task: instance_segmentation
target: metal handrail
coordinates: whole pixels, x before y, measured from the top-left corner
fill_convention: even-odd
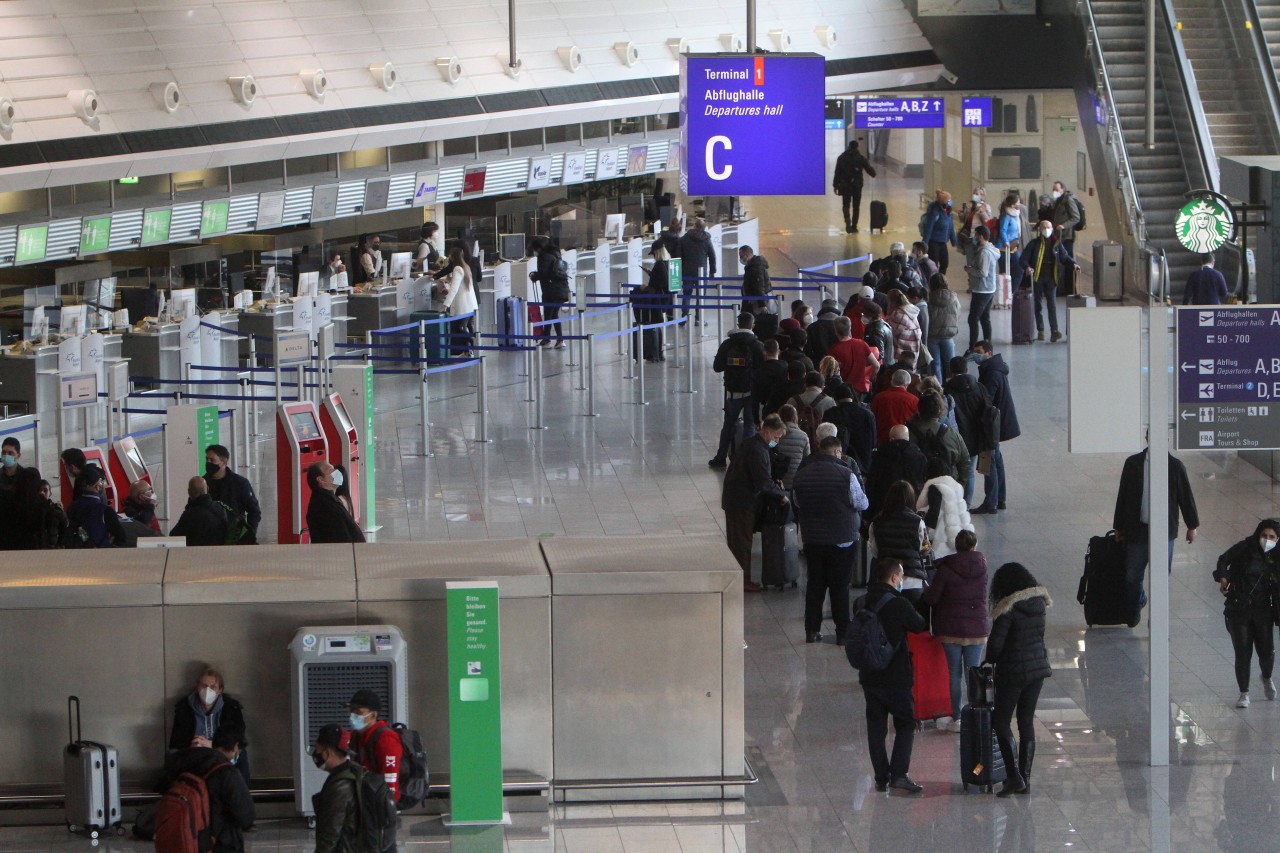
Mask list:
[[[1121,165],[1117,176],[1118,186],[1125,198],[1125,206],[1130,229],[1140,248],[1146,244],[1146,221],[1134,178],[1134,171],[1129,158],[1123,132],[1114,106],[1116,102],[1098,34],[1098,30],[1090,2],[1083,0],[1077,4],[1077,13],[1081,16],[1086,32],[1087,51],[1090,55],[1100,95],[1105,101],[1106,115],[1106,130],[1104,143],[1110,147],[1116,162]]]
[[[1280,150],[1280,77],[1277,73],[1263,29],[1255,0],[1240,0],[1246,26],[1250,33],[1250,40],[1256,60],[1265,71],[1261,72],[1262,84],[1270,111],[1271,119],[1269,126],[1272,132],[1273,142],[1277,146],[1275,150]]]
[[[1196,151],[1206,184],[1206,188],[1218,193],[1220,185],[1220,174],[1213,144],[1193,68],[1186,54],[1181,34],[1176,25],[1177,19],[1171,0],[1161,0],[1157,5],[1157,13],[1163,15],[1163,32],[1169,40],[1174,65],[1191,120],[1189,124],[1196,141]]]

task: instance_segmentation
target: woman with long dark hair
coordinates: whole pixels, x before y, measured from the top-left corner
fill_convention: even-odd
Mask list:
[[[1257,526],[1252,536],[1235,544],[1219,557],[1213,576],[1226,599],[1224,609],[1225,623],[1233,644],[1235,655],[1235,672],[1240,694],[1235,707],[1246,709],[1249,705],[1250,668],[1254,649],[1258,655],[1261,679],[1266,699],[1275,700],[1276,690],[1273,680],[1275,612],[1280,566],[1275,545],[1280,536],[1280,522],[1265,518]]]
[[[1047,609],[1052,603],[1048,592],[1022,564],[1006,563],[998,569],[992,581],[990,597],[992,626],[986,648],[985,661],[994,665],[995,693],[992,722],[1002,754],[1007,777],[998,797],[1029,793],[1031,768],[1035,754],[1034,725],[1035,711],[1044,680],[1052,674],[1044,639]],[[1014,742],[1011,725],[1016,713],[1020,741]]]

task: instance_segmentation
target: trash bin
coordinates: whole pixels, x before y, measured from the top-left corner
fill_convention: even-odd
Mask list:
[[[1123,247],[1121,243],[1113,241],[1094,241],[1093,246],[1093,271],[1094,293],[1100,300],[1117,301],[1123,300]]]

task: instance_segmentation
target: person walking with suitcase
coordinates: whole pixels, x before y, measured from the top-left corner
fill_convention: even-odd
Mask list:
[[[995,698],[992,720],[1007,776],[998,797],[1029,793],[1031,770],[1035,754],[1034,723],[1036,708],[1044,680],[1052,674],[1044,639],[1047,608],[1053,604],[1048,592],[1022,564],[1006,563],[997,570],[991,584],[992,624],[986,647],[985,662],[994,665],[995,681]],[[1019,734],[1018,742],[1013,739],[1012,725],[1015,715]]]
[[[1115,507],[1112,526],[1120,543],[1125,546],[1125,582],[1128,611],[1136,621],[1147,601],[1144,587],[1146,570],[1151,558],[1149,543],[1150,506],[1146,490],[1149,449],[1127,457],[1123,467]],[[1179,511],[1187,527],[1185,538],[1188,544],[1194,543],[1200,523],[1198,511],[1185,465],[1169,453],[1168,458],[1168,550],[1166,567],[1170,571],[1175,542],[1179,531],[1178,519]]]
[[[932,608],[932,629],[942,642],[948,668],[952,709],[951,731],[960,733],[962,685],[969,669],[980,665],[991,628],[987,598],[988,569],[984,555],[976,550],[977,538],[972,530],[963,530],[955,536],[956,552],[937,560],[935,578],[923,595],[922,602]],[[943,728],[943,721],[939,720],[939,728]]]
[[[865,175],[875,178],[876,172],[866,157],[860,152],[858,140],[851,140],[846,151],[839,155],[836,162],[833,177],[833,191],[842,197],[842,207],[846,233],[858,233],[859,229],[860,207]]]
[[[1058,327],[1056,298],[1059,287],[1070,280],[1073,270],[1077,268],[1061,241],[1053,241],[1053,223],[1042,221],[1037,224],[1037,236],[1030,241],[1021,256],[1025,280],[1030,282],[1033,290],[1035,322],[1037,331],[1036,341],[1045,341],[1042,302],[1047,302],[1049,323],[1051,332],[1051,342],[1059,342],[1063,337]]]
[[[1250,667],[1254,650],[1257,651],[1264,694],[1268,700],[1276,700],[1276,689],[1272,676],[1275,655],[1274,636],[1276,616],[1277,591],[1280,587],[1280,563],[1275,546],[1280,537],[1280,522],[1273,519],[1263,519],[1257,526],[1252,536],[1235,544],[1219,557],[1213,576],[1225,598],[1224,618],[1235,652],[1235,674],[1240,693],[1235,707],[1246,708],[1250,705]]]

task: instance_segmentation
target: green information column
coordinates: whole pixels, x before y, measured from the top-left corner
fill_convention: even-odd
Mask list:
[[[449,825],[503,823],[500,665],[498,584],[491,581],[460,582],[446,583],[448,649],[451,812]]]
[[[204,475],[206,464],[206,448],[213,444],[220,444],[219,421],[219,411],[216,405],[200,406],[196,411],[197,458],[196,463],[195,474]],[[243,460],[242,465],[247,464],[248,460]]]
[[[376,469],[375,458],[375,444],[374,368],[372,364],[365,364],[363,405],[365,421],[363,453],[364,464],[362,469],[364,478],[363,491],[365,505],[364,509],[365,529],[372,531],[377,530],[375,478]]]

